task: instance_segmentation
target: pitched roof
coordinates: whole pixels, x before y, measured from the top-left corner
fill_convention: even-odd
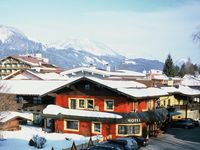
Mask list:
[[[26,95],[35,95],[42,96],[48,93],[57,89],[61,88],[69,83],[71,83],[79,78],[72,78],[66,81],[57,81],[47,80],[49,81],[41,80],[1,80],[0,83],[0,93],[9,94]]]
[[[138,77],[145,77],[145,74],[138,72],[126,70],[121,70],[111,71],[103,70],[91,67],[80,67],[76,68],[68,70],[61,72],[62,75],[65,75],[76,74],[76,72],[89,72],[101,75],[106,77],[113,76],[124,76],[131,77],[129,76]]]
[[[167,93],[160,89],[156,88],[148,88],[143,84],[133,81],[123,81],[103,80],[98,78],[92,77],[76,77],[74,78],[70,78],[66,81],[54,81],[50,80],[46,81],[42,80],[1,80],[0,83],[0,93],[14,94],[23,95],[37,95],[42,96],[50,92],[56,91],[66,86],[68,86],[75,83],[80,81],[81,80],[87,80],[96,84],[98,84],[123,95],[128,96],[133,98],[146,97],[153,97],[163,95],[167,95]]]
[[[136,98],[140,98],[151,97],[157,97],[161,96],[170,95],[167,92],[159,88],[155,88],[152,87],[148,88],[119,88],[118,90],[122,92],[132,96]]]
[[[15,72],[14,72],[7,76],[2,79],[5,80],[10,80],[8,79],[15,80],[37,80],[35,79],[40,80],[67,80],[68,78],[64,76],[61,76],[61,75],[54,72],[47,73],[43,73],[28,69],[29,70],[19,70]]]
[[[189,96],[196,96],[200,95],[200,90],[194,89],[191,88],[187,86],[179,85],[179,87],[178,88],[172,87],[161,87],[162,89],[169,93],[178,93]]]
[[[4,123],[10,120],[17,118],[22,118],[28,120],[33,120],[33,114],[31,113],[23,113],[11,111],[2,111],[4,112],[0,112],[0,123]]]
[[[195,86],[199,86],[200,88],[200,77],[198,78],[199,77],[195,77],[191,75],[185,75],[183,78],[182,83],[180,84],[187,86],[192,86],[190,87]]]
[[[34,67],[40,67],[40,69],[42,69],[46,70],[44,69],[48,70],[46,69],[53,70],[59,72],[63,71],[63,69],[52,64],[48,63],[44,61],[44,58],[40,58],[30,55],[13,55],[9,56],[5,58],[1,59],[1,61],[5,60],[6,58],[10,58],[9,57],[22,62],[29,65],[33,68]]]

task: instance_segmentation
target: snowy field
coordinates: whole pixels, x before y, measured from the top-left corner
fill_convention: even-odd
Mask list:
[[[29,141],[33,136],[34,135],[38,135],[46,138],[47,141],[44,148],[39,150],[51,150],[52,146],[54,149],[55,150],[61,150],[64,148],[72,147],[71,146],[74,140],[76,144],[80,144],[85,143],[89,141],[89,137],[85,137],[80,135],[75,134],[71,134],[53,133],[47,133],[43,132],[41,128],[34,127],[28,126],[22,126],[21,125],[22,129],[18,131],[6,131],[0,132],[2,133],[5,140],[1,140],[0,143],[0,150],[30,150],[37,149],[28,145]],[[72,139],[70,140],[66,140],[65,138]]]

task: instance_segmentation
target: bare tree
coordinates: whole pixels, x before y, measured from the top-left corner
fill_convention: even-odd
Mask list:
[[[17,111],[18,105],[16,100],[16,96],[15,95],[3,94],[0,93],[0,112],[3,111]]]
[[[193,34],[193,40],[195,41],[199,41],[200,39],[200,32],[197,32]]]
[[[1,124],[2,126],[1,119],[3,118],[2,113],[5,111],[17,111],[18,105],[16,99],[16,97],[17,96],[8,94],[0,93],[0,140],[3,140],[4,139],[3,132],[1,130]],[[2,85],[0,85],[0,89],[3,88],[5,87]]]

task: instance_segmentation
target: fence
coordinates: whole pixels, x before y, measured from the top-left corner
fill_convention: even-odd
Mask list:
[[[99,140],[96,140],[92,141],[91,137],[90,140],[87,142],[79,145],[75,145],[74,141],[72,145],[70,148],[62,149],[65,150],[75,150],[86,149],[92,146],[97,144],[98,142],[99,144]]]

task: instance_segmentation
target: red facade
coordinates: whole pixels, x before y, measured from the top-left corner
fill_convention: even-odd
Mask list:
[[[83,86],[85,82],[80,85],[76,85],[76,90],[71,90],[63,91],[58,94],[57,93],[55,104],[61,106],[61,107],[70,108],[69,103],[70,98],[77,99],[93,99],[94,101],[94,106],[97,107],[99,112],[121,113],[126,113],[133,112],[134,110],[134,102],[137,100],[134,100],[125,96],[121,95],[120,95],[114,91],[107,90],[104,86],[104,88],[95,89],[95,91],[93,92],[84,91],[83,89],[78,86]],[[92,130],[92,121],[90,121],[78,120],[79,124],[78,123],[79,129],[75,131],[73,130],[66,130],[65,127],[65,121],[63,120],[55,120],[55,131],[58,132],[69,133],[73,133],[80,134],[86,136],[90,136],[94,135],[99,134],[103,135],[105,137],[110,136],[113,138],[119,137],[121,136],[117,134],[118,130],[118,125],[114,123],[109,123],[101,122],[101,129],[100,133],[93,133]],[[143,99],[142,100],[138,100],[137,112],[141,112],[148,109],[148,107],[147,100]],[[106,99],[114,100],[114,111],[106,111],[105,108],[105,100],[108,100]],[[132,123],[132,124],[141,126],[140,127],[140,136],[142,133],[142,127],[145,126],[145,123]],[[153,108],[155,105],[155,101],[153,101]],[[105,97],[103,94],[101,93],[105,93]]]

